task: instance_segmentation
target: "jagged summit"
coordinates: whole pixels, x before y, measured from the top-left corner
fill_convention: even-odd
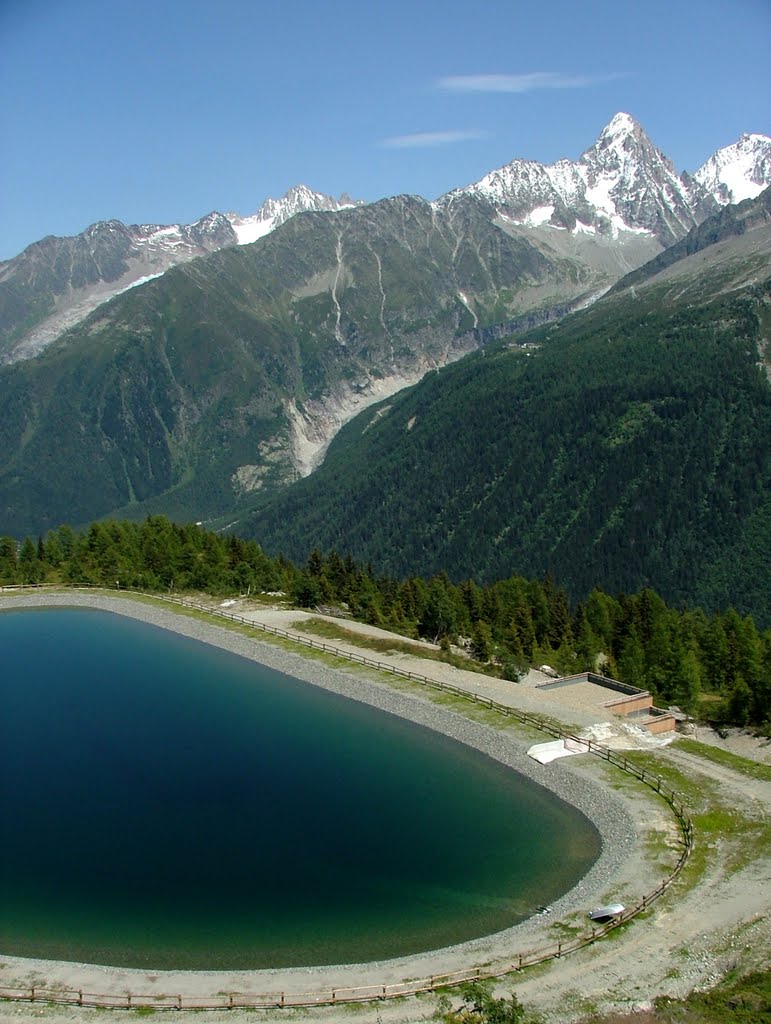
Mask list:
[[[547,166],[534,161],[517,160],[489,174],[473,185],[452,192],[440,200],[439,204],[451,204],[463,195],[472,195],[495,205],[501,215],[522,226],[535,227],[546,225],[570,231],[596,233],[615,238],[624,232],[652,234],[662,245],[670,245],[701,220],[710,208],[706,190],[685,176],[678,175],[671,161],[654,145],[638,122],[628,113],[618,112],[603,129],[596,142],[575,161],[563,159]]]
[[[361,205],[362,201],[351,199],[345,192],[337,199],[322,193],[318,193],[301,184],[290,188],[282,199],[268,198],[254,215],[242,217],[234,213],[228,214],[228,219],[237,236],[239,244],[249,244],[273,230],[297,213],[312,211],[335,211]]]
[[[587,152],[591,150],[603,150],[618,151],[626,148],[630,139],[644,139],[648,138],[641,126],[632,116],[624,112],[618,112],[602,130],[597,141]]]
[[[694,173],[694,178],[722,204],[737,203],[749,198],[754,198],[771,184],[771,138],[765,135],[744,133],[737,142],[719,150]]]
[[[613,135],[617,133],[627,133],[640,128],[639,123],[629,114],[625,112],[618,112],[603,130],[601,137],[607,135]]]
[[[584,152],[580,159],[579,163],[588,163],[607,172],[633,171],[641,161],[665,163],[674,170],[670,161],[653,144],[641,125],[628,114],[622,112],[615,115],[602,131],[595,143]]]

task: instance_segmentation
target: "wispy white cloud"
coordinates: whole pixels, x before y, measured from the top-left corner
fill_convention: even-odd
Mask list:
[[[447,91],[464,92],[483,92],[524,93],[541,89],[565,89],[582,88],[624,77],[623,73],[613,73],[601,75],[590,75],[540,71],[522,74],[488,74],[451,76],[440,78],[437,83],[438,87]]]
[[[475,131],[434,131],[432,132],[423,132],[389,137],[380,141],[379,146],[387,148],[408,148],[435,147],[467,141],[483,139],[487,133]]]

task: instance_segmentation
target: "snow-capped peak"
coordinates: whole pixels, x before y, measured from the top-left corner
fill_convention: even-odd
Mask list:
[[[632,116],[624,112],[618,112],[605,127],[600,135],[600,140],[607,139],[615,139],[622,138],[640,129],[639,125]]]
[[[697,222],[695,212],[704,196],[700,188],[677,174],[671,162],[655,147],[639,124],[627,113],[619,111],[603,129],[597,140],[577,161],[561,160],[547,167],[532,161],[516,160],[485,177],[475,184],[451,193],[439,200],[439,205],[453,202],[462,195],[474,195],[493,205],[510,222],[529,227],[567,228],[574,231],[599,232],[616,238],[620,232],[649,233],[666,246],[679,238]]]
[[[314,192],[305,185],[298,185],[289,189],[281,200],[270,198],[265,201],[254,215],[243,217],[231,212],[227,217],[238,239],[238,244],[248,244],[267,234],[299,212],[318,211],[335,211],[363,205],[362,201],[351,199],[347,194],[343,194],[337,199],[321,193]]]
[[[597,141],[581,156],[581,162],[591,166],[596,172],[619,174],[626,178],[635,176],[644,165],[662,165],[674,174],[674,169],[670,161],[656,148],[640,125],[627,113],[617,113],[602,131]]]
[[[753,198],[771,184],[771,138],[760,134],[744,133],[737,142],[719,150],[695,172],[694,178],[722,204],[737,203],[749,198]]]

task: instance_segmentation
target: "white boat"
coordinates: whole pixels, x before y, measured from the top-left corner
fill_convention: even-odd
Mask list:
[[[590,920],[604,920],[619,916],[623,913],[625,909],[623,905],[619,903],[614,903],[602,906],[595,909],[589,913]]]

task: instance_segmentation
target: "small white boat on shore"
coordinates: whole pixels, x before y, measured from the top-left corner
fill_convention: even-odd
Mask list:
[[[595,909],[589,913],[589,919],[599,921],[608,920],[618,916],[624,912],[625,908],[621,903],[612,903]]]

